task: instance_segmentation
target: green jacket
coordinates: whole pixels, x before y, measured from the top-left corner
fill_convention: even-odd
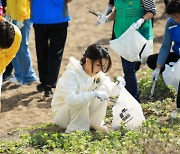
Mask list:
[[[116,15],[115,20],[114,32],[116,37],[117,38],[123,34],[130,26],[140,18],[144,16],[146,12],[145,11],[141,6],[141,0],[115,0]],[[151,20],[149,20],[145,22],[138,30],[147,40],[149,40],[153,38],[152,24]]]

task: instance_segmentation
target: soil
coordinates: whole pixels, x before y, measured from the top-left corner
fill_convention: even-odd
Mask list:
[[[97,22],[97,17],[89,13],[87,7],[93,8],[95,10],[103,13],[108,3],[108,0],[103,1],[87,0],[74,0],[69,4],[69,10],[71,18],[71,21],[69,22],[68,33],[66,44],[63,57],[60,71],[59,76],[64,72],[65,68],[69,61],[69,57],[73,56],[80,60],[83,53],[88,46],[93,43],[99,43],[109,48],[110,53],[112,58],[113,66],[110,72],[106,74],[108,74],[113,80],[113,76],[123,75],[120,58],[109,46],[109,41],[111,38],[112,28],[113,22],[105,24],[106,25],[102,24],[96,27],[93,25]],[[36,90],[36,84],[17,86],[16,84],[8,82],[4,82],[2,88],[1,104],[0,123],[0,138],[8,138],[8,136],[11,136],[11,132],[20,128],[23,128],[43,123],[52,123],[51,110],[50,102],[52,98],[44,98],[42,93],[38,93]],[[158,52],[162,41],[166,17],[162,16],[162,14],[164,11],[164,4],[162,0],[156,0],[157,8],[157,13],[154,19],[154,52]],[[30,36],[29,45],[34,69],[38,75],[37,67],[37,63],[35,47],[34,43],[35,43],[33,27],[32,26]],[[147,66],[143,66],[141,71],[145,71],[148,69]],[[137,77],[140,78],[140,76]]]

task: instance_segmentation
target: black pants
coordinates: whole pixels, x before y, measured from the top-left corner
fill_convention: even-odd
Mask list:
[[[5,79],[11,75],[12,75],[13,67],[12,62],[10,62],[8,66],[6,68],[5,72],[3,74],[3,79]]]
[[[67,35],[67,32],[68,22],[64,23],[58,24],[35,24],[33,25],[35,33],[35,40],[37,59],[38,65],[38,69],[40,81],[42,84],[46,86],[47,85],[52,87],[56,87],[56,84],[60,68],[62,58],[65,44]]]
[[[147,60],[147,63],[148,67],[154,70],[156,68],[156,64],[158,56],[158,54],[154,54],[150,56],[149,56]],[[175,53],[171,52],[170,53],[165,63],[165,64],[169,64],[171,62],[177,62],[179,60],[180,56],[177,56]],[[177,105],[177,108],[180,108],[180,84],[179,82],[178,92],[177,99],[177,103],[176,101]],[[164,65],[161,70],[161,74],[165,69],[165,65]]]

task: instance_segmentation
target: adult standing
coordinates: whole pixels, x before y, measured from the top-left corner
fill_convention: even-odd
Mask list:
[[[105,17],[103,16],[99,19],[100,21],[105,23],[108,21],[115,20],[114,31],[116,38],[120,37],[134,22],[134,27],[148,40],[152,39],[153,37],[152,24],[151,19],[155,14],[156,13],[155,0],[115,0],[114,2],[115,10]],[[122,63],[126,84],[126,88],[131,94],[131,95],[135,97],[137,101],[141,101],[139,99],[139,93],[137,83],[136,73],[137,67],[138,62],[131,62],[121,57]]]
[[[56,88],[56,84],[60,68],[62,58],[65,44],[67,35],[67,32],[68,22],[70,19],[68,12],[68,8],[67,3],[71,1],[72,0],[48,0],[44,1],[40,0],[31,0],[32,18],[33,25],[35,33],[35,41],[37,57],[40,82],[40,83],[41,84],[37,85],[37,90],[40,92],[44,91],[44,95],[45,97],[49,97],[53,95],[52,88]]]
[[[30,29],[32,25],[32,24],[30,21],[30,1],[28,0],[7,0],[6,14],[11,17],[12,21],[20,30],[22,34],[22,40],[20,48],[18,53],[12,62],[14,70],[14,74],[17,82],[20,84],[29,84],[33,82],[37,81],[37,77],[34,70],[32,66],[32,62],[30,53],[29,48],[29,42],[28,44],[29,39]]]
[[[152,74],[152,79],[155,80],[153,79],[157,80],[159,76],[159,73],[164,71],[165,67],[165,64],[169,64],[171,62],[176,62],[179,60],[180,56],[180,0],[171,0],[167,6],[166,9],[165,13],[169,14],[171,17],[167,20],[165,28],[164,36],[161,48],[160,49],[159,54],[154,54],[148,57],[147,62],[148,66],[152,69],[155,71]],[[175,117],[178,111],[179,113],[180,111],[180,87],[179,85],[177,100],[177,109],[173,112],[172,116]],[[170,51],[172,47],[173,52],[170,52]]]

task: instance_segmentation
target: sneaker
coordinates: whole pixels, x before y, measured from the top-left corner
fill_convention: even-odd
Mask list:
[[[177,116],[178,113],[179,115],[180,111],[180,108],[176,108],[172,113],[171,117],[174,118],[178,117]]]
[[[15,78],[17,77],[13,77],[9,79],[9,82],[13,83],[20,86],[21,85],[23,84]]]
[[[41,83],[37,85],[36,88],[38,92],[46,91],[45,90],[45,85]]]
[[[46,97],[51,97],[53,94],[51,87],[47,87],[46,85],[44,93],[45,98]]]

